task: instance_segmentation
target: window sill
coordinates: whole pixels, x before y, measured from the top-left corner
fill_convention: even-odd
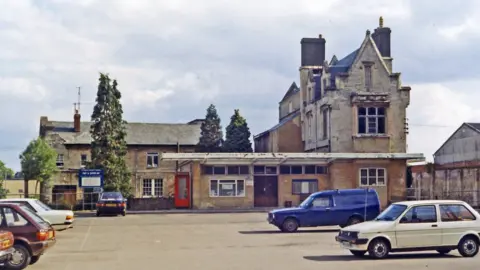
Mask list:
[[[355,139],[366,138],[378,138],[389,139],[390,137],[390,135],[386,134],[357,134],[353,135],[354,140]]]
[[[146,169],[154,169],[158,168],[158,166],[147,166]]]

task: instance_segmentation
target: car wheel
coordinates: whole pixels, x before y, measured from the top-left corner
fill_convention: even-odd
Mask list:
[[[388,256],[389,250],[390,252],[390,247],[387,241],[383,239],[374,239],[369,245],[368,252],[370,256],[376,259],[382,259]]]
[[[40,258],[40,256],[32,256],[31,258],[30,265],[32,265],[36,263]]]
[[[443,255],[447,254],[451,251],[453,250],[451,249],[438,249],[436,250],[439,254]]]
[[[126,211],[123,211],[122,214],[122,216],[126,216]]]
[[[477,239],[472,236],[466,236],[459,242],[458,249],[459,253],[464,257],[474,257],[479,251],[479,246],[478,239]]]
[[[365,255],[366,251],[350,250],[351,254],[357,257],[363,257]]]
[[[296,219],[292,218],[287,218],[283,223],[282,228],[284,232],[293,232],[297,231],[299,225]]]
[[[357,217],[350,217],[348,221],[347,222],[347,226],[353,225],[356,224],[361,223],[363,220]]]
[[[96,215],[98,218],[100,215],[100,214],[97,210]]]
[[[21,270],[26,268],[30,263],[31,259],[31,256],[29,251],[24,245],[18,244],[16,244],[12,247],[14,247],[14,251],[11,259],[5,262],[5,265],[7,269],[17,270]]]

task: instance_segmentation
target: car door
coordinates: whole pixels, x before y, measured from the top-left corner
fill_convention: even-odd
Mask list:
[[[475,216],[465,205],[461,204],[450,203],[448,204],[439,204],[440,216],[440,226],[442,233],[442,245],[447,246],[456,246],[459,242],[462,236],[469,230],[478,230],[477,225],[478,224]]]
[[[27,240],[30,236],[31,231],[27,227],[31,226],[27,219],[22,216],[19,212],[12,208],[7,206],[2,206],[4,207],[0,207],[0,213],[2,220],[0,225],[1,229],[12,232],[16,238],[27,238]]]
[[[333,213],[331,208],[332,206],[332,197],[330,196],[322,195],[315,197],[312,201],[307,213],[310,226],[325,226],[332,225],[333,220],[332,215]]]
[[[395,227],[396,231],[395,232],[397,244],[397,248],[404,248],[431,247],[440,246],[442,241],[441,233],[441,229],[439,226],[437,211],[437,206],[434,204],[429,204],[427,205],[422,205],[412,206],[398,221]]]

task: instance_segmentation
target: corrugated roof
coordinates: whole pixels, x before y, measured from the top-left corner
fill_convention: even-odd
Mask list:
[[[178,143],[182,145],[197,145],[200,135],[200,124],[175,124],[153,123],[134,123],[127,123],[127,135],[126,140],[128,145],[176,145]],[[48,135],[56,134],[65,141],[64,144],[91,144],[91,139],[90,130],[91,122],[81,122],[81,128],[79,133],[74,132],[73,122],[51,121],[48,125],[53,126],[53,130],[46,131]]]

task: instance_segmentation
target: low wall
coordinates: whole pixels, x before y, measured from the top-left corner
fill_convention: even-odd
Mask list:
[[[127,210],[138,211],[161,210],[175,209],[174,208],[174,198],[165,198],[161,197],[159,198],[130,198],[127,203]]]

